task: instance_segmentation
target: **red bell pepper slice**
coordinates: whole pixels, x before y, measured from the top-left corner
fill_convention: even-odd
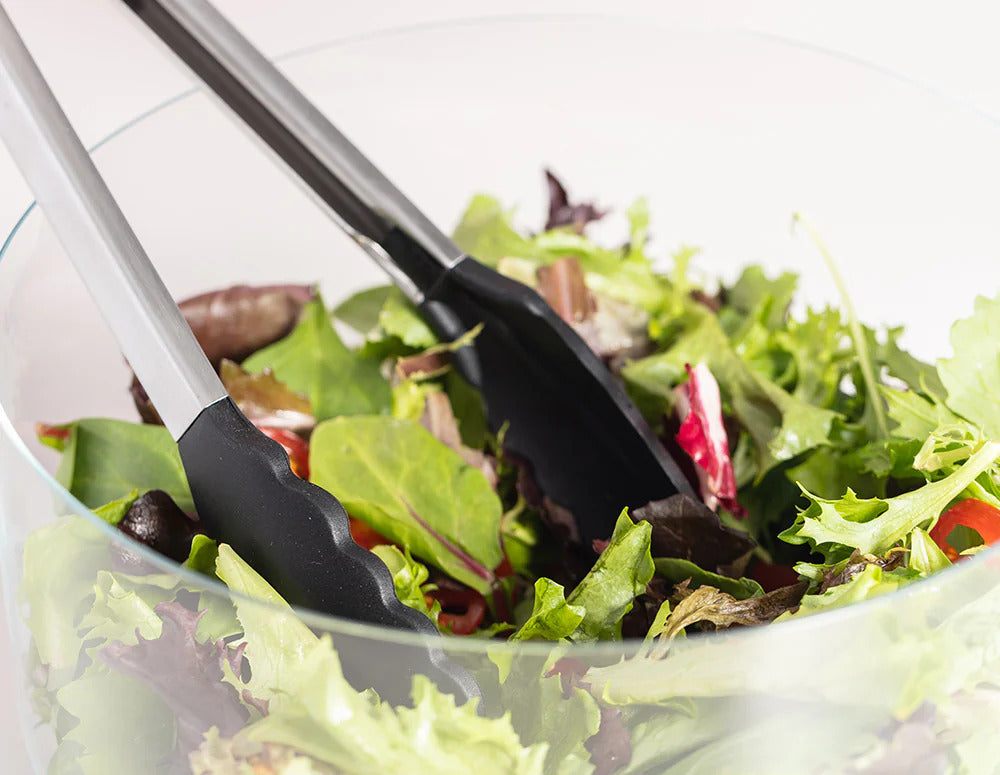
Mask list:
[[[948,543],[947,538],[957,526],[964,526],[977,532],[987,546],[1000,540],[1000,509],[984,501],[973,498],[968,498],[957,503],[943,514],[929,534],[931,538],[953,562],[962,557],[955,548]]]

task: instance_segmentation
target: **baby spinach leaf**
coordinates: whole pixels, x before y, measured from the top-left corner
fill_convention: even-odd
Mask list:
[[[391,401],[389,385],[381,374],[378,361],[358,356],[345,346],[334,329],[321,298],[317,297],[303,308],[299,323],[288,336],[258,351],[245,360],[242,365],[247,372],[259,373],[268,368],[274,372],[274,376],[292,390],[305,394],[309,398],[316,419],[321,420],[340,415],[373,414],[389,411]]]
[[[488,593],[494,579],[493,571],[503,559],[499,535],[502,504],[482,472],[466,464],[458,454],[440,442],[416,422],[379,416],[339,418],[319,424],[312,436],[310,455],[311,480],[339,498],[349,513],[458,580],[483,593]]]
[[[99,418],[86,418],[63,427],[70,432],[63,446],[61,462],[56,477],[63,486],[90,508],[102,507],[132,491],[164,490],[184,511],[194,511],[194,506],[181,460],[174,441],[165,427]]]

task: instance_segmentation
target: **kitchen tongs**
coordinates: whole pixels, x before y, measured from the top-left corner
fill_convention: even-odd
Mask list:
[[[490,426],[495,432],[507,422],[506,448],[532,464],[535,478],[543,493],[575,515],[584,545],[609,537],[622,506],[637,506],[678,492],[691,493],[687,480],[600,359],[534,290],[503,276],[470,258],[424,216],[345,136],[210,4],[202,0],[123,0],[303,181],[327,206],[335,221],[388,272],[393,281],[417,306],[440,338],[450,341],[480,323],[486,324],[472,345],[455,353],[458,371],[484,395]]]
[[[391,576],[381,560],[352,541],[345,511],[331,494],[293,475],[284,449],[258,431],[227,396],[225,390],[5,12],[0,7],[0,133],[125,354],[178,445],[198,514],[208,533],[229,543],[290,602],[348,618],[431,635],[424,647],[406,648],[405,657],[379,659],[369,646],[360,661],[343,667],[365,686],[375,686],[386,698],[405,701],[412,673],[427,674],[442,689],[463,700],[480,694],[471,675],[444,656],[431,619],[399,602]]]

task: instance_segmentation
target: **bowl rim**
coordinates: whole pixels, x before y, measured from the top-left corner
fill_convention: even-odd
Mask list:
[[[932,86],[883,65],[826,46],[732,24],[668,20],[648,14],[588,13],[509,14],[483,17],[472,16],[403,25],[340,36],[296,48],[270,58],[276,63],[291,62],[344,47],[463,27],[486,27],[509,24],[601,22],[629,26],[642,22],[665,30],[727,35],[809,53],[859,68],[916,90],[955,109],[1000,127],[1000,120],[968,100]],[[629,658],[643,646],[642,638],[584,643],[537,641],[506,642],[493,639],[424,635],[360,622],[296,606],[285,607],[232,590],[223,582],[187,568],[130,539],[130,549],[160,571],[189,582],[219,598],[245,602],[280,613],[293,612],[301,621],[320,631],[412,647],[444,646],[446,653],[469,653],[487,657],[501,653],[534,657],[550,657],[555,649],[569,649],[576,655]],[[891,592],[814,615],[764,625],[695,635],[688,639],[691,646],[767,637],[774,632],[801,634],[820,627],[840,628],[853,620],[921,594],[933,594],[935,585],[960,584],[964,577],[1000,560],[1000,543],[932,575]],[[121,542],[123,534],[104,521],[55,480],[29,448],[0,401],[0,431],[57,498],[70,509],[65,515],[54,509],[54,517],[79,516],[111,542]],[[195,84],[135,115],[89,148],[92,155],[135,126],[174,105],[206,92],[200,84]],[[0,263],[37,206],[33,200],[14,224],[0,247]],[[5,533],[0,523],[0,538]]]

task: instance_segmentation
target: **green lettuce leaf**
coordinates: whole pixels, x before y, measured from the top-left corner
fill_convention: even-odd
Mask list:
[[[565,640],[575,632],[583,620],[586,612],[582,607],[568,604],[565,598],[563,586],[547,578],[539,578],[534,585],[533,609],[529,617],[519,629],[510,636],[511,641],[536,639],[545,640]]]
[[[344,678],[337,656],[327,635],[307,652],[296,681],[289,686],[289,701],[277,712],[273,712],[239,734],[251,740],[289,746],[333,766],[342,775],[365,775],[376,772],[431,772],[443,775],[467,775],[470,771],[487,775],[542,775],[546,745],[523,746],[508,718],[490,719],[478,715],[475,702],[458,707],[451,696],[443,694],[424,676],[415,675],[412,689],[413,707],[392,708],[354,690]]]
[[[648,216],[643,214],[641,204],[631,214],[633,237],[637,239],[628,252],[600,247],[588,238],[566,229],[554,229],[529,238],[520,235],[513,227],[510,214],[504,211],[496,198],[479,195],[473,199],[453,235],[457,244],[470,255],[491,266],[503,268],[501,259],[512,259],[518,262],[515,279],[530,281],[530,268],[546,265],[560,257],[575,256],[584,270],[587,287],[592,291],[642,308],[650,312],[658,311],[667,301],[668,285],[655,274],[642,249]]]
[[[255,698],[271,702],[273,710],[279,710],[284,702],[294,701],[290,693],[297,687],[302,675],[303,664],[318,642],[318,638],[294,613],[291,608],[270,585],[226,544],[219,544],[216,574],[231,590],[250,599],[236,599],[236,614],[243,630],[244,653],[251,666],[251,677],[245,686]]]
[[[990,439],[1000,439],[1000,347],[1000,298],[990,299],[980,296],[976,300],[973,317],[957,321],[952,327],[951,338],[954,354],[952,358],[939,360],[938,373],[947,393],[946,404],[950,409],[982,429]]]
[[[243,362],[242,367],[253,374],[269,368],[290,389],[307,395],[317,421],[340,415],[375,414],[389,411],[391,400],[389,384],[381,375],[378,360],[359,357],[345,346],[334,329],[322,299],[318,296],[303,308],[299,322],[288,336],[256,352]]]
[[[919,528],[915,528],[910,536],[910,551],[907,563],[907,567],[925,576],[935,573],[948,567],[952,564],[947,556],[930,537],[927,532]]]
[[[678,558],[655,558],[653,560],[657,575],[674,584],[690,580],[688,588],[695,589],[703,585],[714,587],[738,600],[756,597],[763,594],[763,589],[756,581],[746,578],[735,579],[705,570],[689,560]]]
[[[311,480],[336,496],[350,513],[398,544],[406,547],[416,556],[431,563],[458,580],[485,594],[490,593],[495,569],[503,559],[500,538],[501,502],[482,472],[466,464],[457,453],[445,446],[416,422],[384,417],[342,417],[320,424],[313,433],[310,452]]]
[[[651,524],[645,521],[634,523],[625,508],[619,516],[609,544],[600,555],[592,568],[567,598],[568,607],[583,611],[583,618],[569,638],[580,642],[621,637],[621,623],[624,616],[632,609],[635,597],[643,593],[655,573],[650,551]]]
[[[69,431],[56,477],[63,486],[90,508],[96,508],[122,498],[123,494],[135,490],[142,492],[157,489],[167,492],[182,510],[193,511],[194,505],[177,447],[169,432],[163,427],[102,418],[86,418],[61,427]]]
[[[134,678],[100,665],[91,668],[78,679],[58,690],[57,699],[64,711],[79,720],[59,744],[77,754],[69,756],[84,775],[134,775],[138,773],[165,775],[169,770],[170,758],[175,746],[176,727],[174,714],[150,687]],[[123,735],[124,723],[130,732]]]
[[[388,297],[394,292],[394,286],[384,285],[363,290],[354,294],[338,304],[332,311],[332,315],[361,334],[367,335],[375,329],[379,321],[379,317]]]
[[[846,582],[830,588],[821,594],[807,594],[802,597],[799,607],[796,611],[784,614],[780,619],[797,618],[811,615],[892,592],[909,582],[919,578],[919,574],[913,570],[898,568],[887,572],[878,563],[870,563],[862,571]]]
[[[426,567],[414,560],[408,550],[404,553],[393,545],[376,545],[372,550],[387,566],[393,578],[394,586],[397,596],[402,603],[428,616],[436,625],[441,611],[441,604],[435,600],[429,609],[424,595],[433,589],[433,585],[427,585],[429,573]]]
[[[773,382],[752,371],[733,348],[717,317],[706,310],[690,311],[687,328],[666,351],[630,363],[621,371],[626,383],[646,396],[657,396],[662,399],[664,411],[669,411],[673,401],[672,389],[684,379],[686,364],[705,363],[719,384],[723,399],[736,419],[746,430],[753,442],[756,457],[754,475],[758,481],[770,468],[817,446],[829,443],[835,420],[840,416],[837,412],[807,403],[784,390]]]
[[[794,544],[806,544],[823,553],[829,563],[849,555],[855,548],[864,554],[881,555],[917,527],[932,527],[946,506],[1000,457],[1000,441],[979,444],[977,451],[959,468],[947,477],[894,497],[883,499],[876,498],[860,499],[850,488],[843,498],[836,500],[823,499],[803,491],[812,503],[800,512],[794,524],[780,535],[781,540]]]
[[[28,607],[27,625],[32,634],[41,663],[53,671],[70,671],[76,666],[82,641],[78,631],[80,620],[87,612],[96,577],[110,562],[107,540],[91,525],[79,517],[68,516],[32,531],[25,539],[23,554],[23,573],[19,592],[22,600]]]
[[[460,248],[478,260],[491,266],[496,266],[500,259],[510,256],[529,258],[541,257],[544,253],[533,246],[531,242],[516,231],[511,222],[511,214],[503,210],[499,200],[491,196],[480,194],[473,198],[453,233],[453,239]]]
[[[544,766],[545,775],[589,775],[596,770],[590,762],[590,754],[584,745],[599,730],[601,713],[599,706],[591,694],[577,686],[564,688],[560,674],[548,674],[551,657],[542,664],[539,659],[522,656],[512,661],[510,672],[499,688],[503,707],[517,711],[511,713],[511,723],[524,745],[546,745],[548,749]]]

